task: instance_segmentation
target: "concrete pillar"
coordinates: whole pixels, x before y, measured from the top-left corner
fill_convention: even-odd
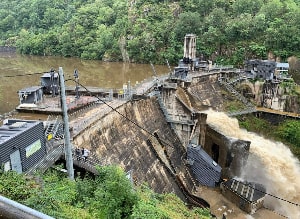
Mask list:
[[[196,113],[196,116],[198,120],[198,124],[200,132],[199,137],[199,143],[203,148],[205,144],[206,127],[207,114],[203,113]]]

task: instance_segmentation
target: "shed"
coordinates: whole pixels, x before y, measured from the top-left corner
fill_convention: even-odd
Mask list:
[[[43,91],[41,86],[35,86],[26,88],[23,89],[18,91],[19,98],[20,102],[20,104],[35,104],[41,102],[43,99]]]
[[[263,185],[255,183],[247,182],[242,182],[235,179],[231,179],[221,183],[221,190],[223,195],[232,202],[236,204],[239,208],[250,214],[254,214],[257,210],[263,206],[265,195],[266,190]]]
[[[202,185],[208,186],[211,187],[215,187],[219,183],[221,176],[221,169],[222,169],[210,156],[202,149],[200,145],[190,144],[189,144],[187,148],[187,160],[191,167],[192,171],[198,182]]]
[[[277,62],[276,65],[276,69],[275,73],[277,77],[282,78],[287,77],[288,75],[289,67],[289,63],[281,63]]]
[[[57,73],[53,71],[48,72],[50,73],[46,73],[42,76],[41,77],[41,85],[43,88],[44,93],[47,94],[57,95],[58,94],[59,86],[59,77],[58,73]]]
[[[4,166],[4,171],[13,170],[19,173],[25,172],[28,170],[38,162],[45,156],[46,152],[46,147],[44,133],[44,126],[42,121],[41,121],[10,119],[3,122],[5,123],[0,128],[0,164]]]

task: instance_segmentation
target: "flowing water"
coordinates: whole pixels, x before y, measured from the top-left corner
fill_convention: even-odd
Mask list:
[[[76,67],[79,71],[80,82],[85,86],[96,86],[106,88],[122,88],[123,84],[129,81],[133,84],[153,76],[153,72],[150,65],[115,63],[109,63],[98,61],[85,61],[74,58],[27,56],[23,56],[12,54],[0,54],[0,115],[13,110],[19,103],[17,91],[26,87],[35,86],[40,84],[40,75],[20,76],[15,76],[25,74],[40,73],[48,71],[53,67],[54,69],[63,68],[65,76],[69,77],[73,77],[73,72]],[[243,180],[256,182],[265,185],[268,193],[294,203],[300,203],[300,174],[299,163],[286,146],[281,143],[268,140],[239,128],[238,121],[229,117],[223,113],[219,113],[212,111],[207,111],[208,115],[208,123],[220,130],[223,134],[245,140],[251,141],[250,153],[247,164],[243,169],[243,172],[238,177]],[[285,201],[280,200],[268,195],[265,200],[265,205],[270,208],[283,215],[293,218],[300,218],[300,207]],[[167,66],[154,66],[158,75],[168,73]],[[26,114],[19,114],[23,119],[29,118],[32,119],[32,115]],[[38,118],[44,119],[43,115],[34,115]],[[14,76],[12,77],[2,77],[4,76]]]
[[[145,79],[153,77],[154,73],[150,65],[148,64],[139,64],[115,62],[105,62],[99,61],[83,60],[76,58],[51,57],[41,56],[27,56],[8,53],[0,53],[0,115],[11,111],[19,105],[19,98],[17,94],[18,90],[28,87],[40,85],[40,78],[43,74],[43,72],[47,72],[52,68],[58,71],[59,67],[63,68],[65,79],[71,78],[74,79],[73,74],[75,67],[79,72],[79,82],[85,86],[91,86],[105,88],[122,88],[123,84],[130,82],[133,85]],[[157,75],[165,74],[169,72],[167,65],[155,65],[155,71]],[[75,85],[69,80],[66,85]],[[26,76],[15,76],[17,75],[28,75]],[[40,74],[33,74],[35,73],[42,73]]]
[[[244,166],[241,175],[237,177],[242,181],[251,181],[263,184],[266,188],[268,193],[277,197],[277,198],[267,195],[265,199],[265,206],[273,210],[278,213],[291,218],[300,218],[300,205],[294,205],[296,204],[300,204],[300,165],[298,159],[294,157],[288,147],[281,143],[269,140],[240,128],[236,119],[228,117],[226,114],[212,111],[207,111],[208,114],[207,123],[214,127],[225,135],[244,140],[251,141],[250,152],[246,166]],[[284,199],[285,201],[278,199],[278,198]]]

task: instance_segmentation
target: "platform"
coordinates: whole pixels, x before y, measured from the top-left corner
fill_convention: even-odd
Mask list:
[[[43,101],[35,104],[21,104],[15,108],[17,111],[22,112],[38,113],[43,114],[60,114],[62,113],[61,102],[60,97],[44,96]],[[70,113],[77,110],[94,103],[98,101],[98,97],[86,96],[80,96],[79,98],[75,98],[75,96],[71,95],[73,96],[66,96],[66,101],[69,114]]]

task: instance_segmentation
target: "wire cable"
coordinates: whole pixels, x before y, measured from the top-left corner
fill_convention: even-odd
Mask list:
[[[10,75],[5,75],[1,76],[0,74],[0,78],[8,78],[21,77],[26,76],[39,75],[47,73],[49,73],[49,70],[48,72],[44,72],[30,73],[24,74]]]
[[[144,131],[148,134],[151,135],[151,136],[156,138],[156,136],[146,129],[131,119],[119,112],[118,110],[111,106],[105,101],[99,98],[98,96],[92,95],[92,92],[87,88],[83,85],[81,83],[77,82],[77,83],[93,96],[95,97],[106,105],[114,111],[120,115],[124,118],[129,121],[136,126]],[[73,79],[68,79],[64,81],[68,81],[70,80],[75,82],[75,80]],[[169,146],[170,146],[172,145],[165,143]]]
[[[118,110],[111,106],[105,101],[94,95],[92,95],[92,93],[90,90],[80,83],[77,83],[93,96],[95,97],[109,107],[114,111],[133,124],[147,133],[151,136],[155,138],[157,138],[157,136],[156,136],[146,129],[140,125],[136,123],[136,122],[119,112]],[[299,207],[300,205],[300,204],[284,199],[266,192],[260,190],[256,188],[252,187],[251,186],[240,181],[238,181],[242,184],[246,185],[255,190],[265,194],[266,195],[268,195],[272,197],[288,203]],[[166,140],[161,139],[159,140],[163,142],[163,143],[169,146],[174,147],[165,141]],[[68,79],[64,81],[68,81],[70,80],[76,82],[74,79]]]

